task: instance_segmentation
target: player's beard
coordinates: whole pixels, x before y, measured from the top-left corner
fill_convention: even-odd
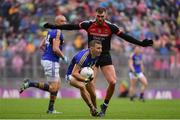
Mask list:
[[[98,20],[96,21],[98,25],[102,26],[102,25],[104,22],[104,20]]]

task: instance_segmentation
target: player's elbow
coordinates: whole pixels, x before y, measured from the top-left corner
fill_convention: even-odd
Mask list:
[[[60,48],[54,47],[53,46],[53,51],[54,53],[58,53],[59,49]]]
[[[79,73],[73,72],[72,71],[72,76],[76,78],[77,78],[77,74]]]

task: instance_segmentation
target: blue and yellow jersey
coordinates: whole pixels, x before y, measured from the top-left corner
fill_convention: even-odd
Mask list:
[[[133,66],[135,70],[136,73],[138,73],[142,72],[141,67],[141,63],[143,59],[142,56],[142,54],[136,55],[138,54],[132,54],[132,57],[131,55],[133,62]]]
[[[53,47],[52,45],[53,39],[58,40],[60,40],[60,47],[59,45],[60,50],[62,50],[62,46],[64,41],[63,39],[63,35],[61,31],[56,29],[52,30],[49,30],[47,36],[46,35],[45,45],[45,49],[44,53],[42,57],[42,60],[49,60],[54,62],[58,62],[59,60],[59,56],[56,55],[53,51]]]
[[[69,66],[67,71],[67,75],[70,75],[71,74],[73,69],[75,65],[76,64],[80,66],[81,68],[86,67],[91,67],[96,64],[96,63],[98,59],[98,57],[92,58],[91,57],[89,50],[90,49],[85,49],[81,51],[76,54],[73,58]]]

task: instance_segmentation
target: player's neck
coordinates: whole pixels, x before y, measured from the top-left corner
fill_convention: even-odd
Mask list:
[[[95,58],[96,57],[93,53],[92,55],[92,51],[90,51],[90,56],[91,58]]]

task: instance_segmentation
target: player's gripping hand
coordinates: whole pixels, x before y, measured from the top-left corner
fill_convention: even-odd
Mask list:
[[[135,78],[137,79],[138,78],[138,74],[136,72],[132,72]]]
[[[69,61],[68,57],[64,56],[62,59],[62,56],[59,60],[59,62],[64,61],[67,65],[69,62]]]
[[[67,65],[68,63],[68,59],[65,55],[62,59]]]
[[[142,42],[143,46],[143,47],[152,46],[153,46],[153,40],[144,39]]]
[[[49,23],[46,23],[42,26],[45,28],[51,28],[52,29],[56,27],[54,25]]]
[[[93,80],[94,79],[93,75],[88,76],[85,80],[85,83],[87,83]]]

